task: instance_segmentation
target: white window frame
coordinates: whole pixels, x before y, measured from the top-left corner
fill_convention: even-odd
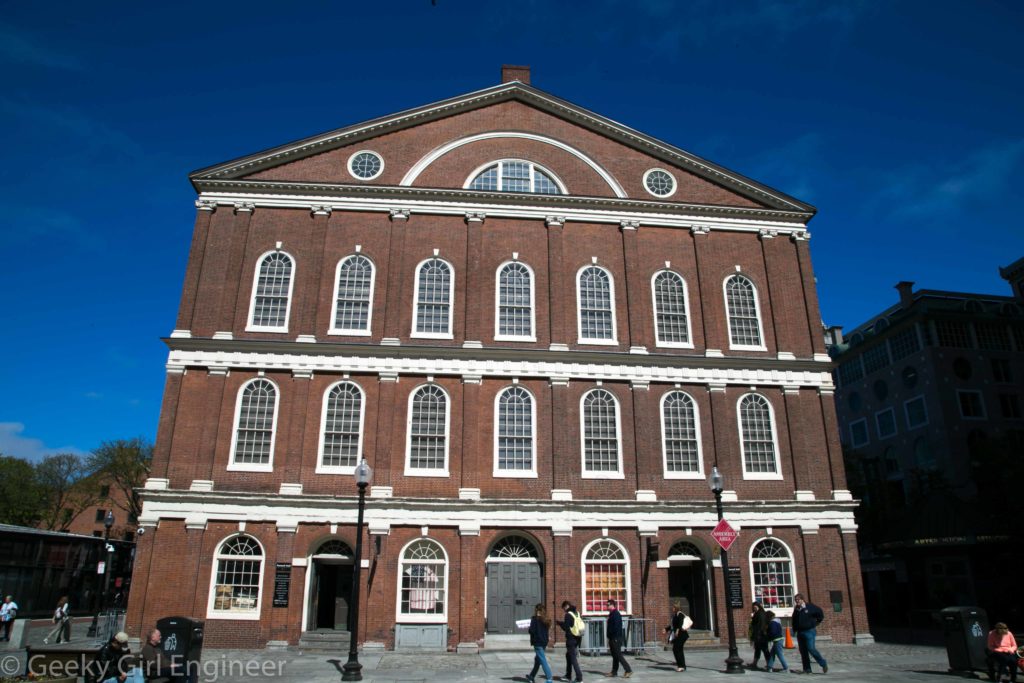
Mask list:
[[[355,464],[351,467],[339,466],[330,466],[324,465],[324,455],[327,411],[330,393],[338,386],[345,384],[355,387],[360,397],[360,411],[357,446],[356,465],[363,458],[364,431],[366,408],[366,393],[360,385],[350,379],[345,379],[340,381],[334,382],[327,387],[322,396],[322,402],[320,428],[315,473],[353,475],[355,470]]]
[[[923,394],[921,394],[904,401],[903,405],[905,422],[908,430],[912,430],[927,426],[929,423],[929,415],[927,406],[927,402]],[[912,425],[910,422],[909,409],[908,411],[909,404],[919,400],[920,400],[923,408],[924,420],[921,424]]]
[[[289,329],[290,315],[293,300],[294,288],[297,277],[297,261],[290,253],[280,249],[273,249],[262,253],[256,261],[251,288],[250,305],[246,328],[246,332],[262,332],[287,333]],[[260,272],[264,259],[273,254],[281,254],[290,259],[292,265],[285,312],[285,323],[283,327],[259,325],[254,325],[255,306]]]
[[[878,435],[879,440],[882,440],[894,437],[898,434],[898,427],[894,409],[889,407],[875,413],[876,434]],[[878,418],[885,413],[890,413],[892,416],[892,421],[893,429],[891,433],[885,434],[882,433],[881,424]]]
[[[618,397],[611,391],[606,388],[598,386],[585,392],[581,396],[579,402],[581,457],[581,478],[588,479],[625,479],[622,450],[622,429],[621,425],[622,411]],[[584,403],[588,395],[598,391],[603,391],[611,396],[614,403],[617,453],[617,471],[587,471],[586,466],[585,416]]]
[[[627,615],[632,613],[631,563],[629,552],[623,544],[612,538],[604,537],[593,540],[584,547],[580,557],[581,596],[580,609],[581,615],[598,615],[607,614],[606,610],[596,611],[587,610],[587,593],[586,589],[587,575],[587,566],[588,562],[608,564],[622,564],[625,568],[625,581],[626,605],[616,605],[620,612]],[[601,542],[608,542],[618,547],[623,556],[624,560],[604,561],[588,561],[587,557],[592,547]]]
[[[276,445],[276,437],[281,399],[281,391],[277,383],[264,376],[257,376],[243,383],[237,391],[236,396],[230,452],[226,471],[257,472],[272,472]],[[274,412],[271,425],[270,449],[267,463],[236,463],[235,461],[242,397],[246,387],[260,380],[266,381],[273,386],[275,391]]]
[[[261,619],[263,586],[267,566],[266,559],[266,550],[262,544],[254,535],[243,532],[237,532],[223,539],[216,547],[213,558],[208,595],[207,614],[207,619],[257,621]],[[242,560],[253,556],[233,556],[226,555],[222,556],[221,551],[230,541],[243,536],[251,540],[259,547],[261,554],[258,560],[259,566],[256,607],[253,611],[235,612],[227,610],[215,610],[215,590],[220,561],[223,559]],[[257,561],[254,557],[252,561]]]
[[[777,420],[775,414],[775,408],[771,400],[766,395],[756,392],[747,392],[739,397],[735,405],[742,468],[744,480],[783,480],[781,465],[781,455],[777,430]],[[776,471],[772,473],[760,472],[747,472],[743,431],[743,423],[740,406],[744,398],[750,395],[755,395],[764,399],[767,403],[770,420]]]
[[[766,540],[770,540],[779,544],[784,548],[789,557],[793,596],[795,597],[800,591],[797,581],[798,577],[795,556],[791,547],[786,543],[777,537],[771,536],[763,536],[751,543],[748,552],[748,563],[749,575],[751,578],[750,584],[751,598],[752,602],[759,599],[756,596],[756,587],[754,584],[754,550],[760,543]],[[778,617],[791,617],[793,612],[794,607],[786,608],[779,607],[772,609]]]
[[[860,418],[860,419],[849,422],[850,442],[851,447],[858,448],[868,445],[870,442],[870,435],[866,418]],[[857,441],[854,427],[862,424],[863,426],[864,440],[860,442]]]
[[[678,189],[678,182],[673,173],[666,169],[661,167],[655,167],[644,172],[642,178],[642,185],[646,192],[657,199],[664,200],[674,195]],[[650,189],[647,184],[648,179],[651,174],[658,171],[663,172],[669,177],[672,182],[672,188],[670,192],[661,195],[657,194]]]
[[[361,149],[352,153],[349,157],[346,164],[349,173],[355,180],[365,182],[373,180],[379,177],[384,173],[385,163],[383,156],[379,153],[373,150],[367,149]],[[380,167],[377,173],[368,177],[362,177],[356,174],[353,169],[353,163],[356,157],[364,153],[371,154],[375,156],[380,163]]]
[[[659,414],[661,429],[661,438],[663,461],[663,473],[665,479],[704,479],[702,438],[700,426],[700,415],[698,403],[691,394],[680,389],[673,388],[663,394],[659,402]],[[698,469],[696,472],[678,472],[670,471],[667,465],[667,457],[668,459],[665,418],[665,404],[669,396],[675,393],[683,394],[689,398],[693,406]]]
[[[960,418],[966,420],[986,420],[988,417],[983,392],[977,390],[957,389],[957,402]],[[978,400],[981,410],[981,415],[977,416],[970,416],[964,415],[961,397],[964,394],[974,394],[978,396]]]
[[[455,312],[455,288],[456,270],[451,262],[439,256],[431,256],[418,263],[414,272],[414,288],[411,337],[416,338],[447,339],[454,339],[453,333]],[[419,277],[421,269],[429,262],[439,260],[450,268],[449,297],[448,305],[449,309],[447,332],[417,332],[419,313],[419,294],[420,288]]]
[[[361,253],[355,253],[340,259],[335,270],[332,306],[329,335],[360,336],[371,336],[375,288],[376,267],[372,259]],[[357,257],[362,257],[368,261],[371,269],[368,308],[367,326],[366,330],[362,330],[336,327],[337,320],[340,271],[343,263]]]
[[[448,392],[442,387],[435,383],[427,382],[416,386],[409,394],[407,401],[406,442],[404,475],[412,477],[449,477],[451,433],[451,409],[452,399]],[[419,391],[425,387],[436,387],[445,397],[445,432],[444,465],[442,469],[429,469],[411,468],[411,445],[412,413],[414,398]]]
[[[765,329],[757,284],[745,273],[738,271],[729,274],[722,282],[723,301],[726,320],[729,346],[729,350],[767,351]],[[732,340],[731,317],[729,313],[727,284],[729,280],[737,276],[742,277],[750,283],[753,295],[759,335],[762,343],[758,345],[733,344]]]
[[[614,346],[618,345],[615,283],[613,275],[610,270],[594,263],[583,265],[576,273],[577,328],[577,344]],[[587,338],[583,336],[582,321],[582,310],[581,281],[582,273],[591,268],[596,268],[603,271],[608,276],[611,318],[612,339],[605,339]]]
[[[656,347],[671,348],[683,348],[690,349],[694,348],[692,332],[690,304],[688,294],[688,288],[685,278],[676,271],[669,269],[662,269],[653,274],[650,281],[652,301],[655,343]],[[679,278],[683,288],[683,300],[686,319],[687,342],[680,342],[662,341],[659,335],[657,298],[656,281],[658,277],[664,273],[668,273]]]
[[[492,475],[496,478],[538,478],[537,467],[537,401],[533,393],[519,384],[514,384],[503,388],[496,393],[494,401],[493,437],[493,468]],[[500,400],[503,394],[515,388],[521,389],[529,396],[531,403],[531,431],[532,435],[531,450],[531,470],[515,470],[499,469],[499,420]]]
[[[558,188],[561,195],[569,194],[565,185],[561,179],[547,167],[525,159],[515,158],[505,158],[503,159],[493,160],[479,166],[470,173],[463,185],[463,189],[469,189],[474,180],[483,172],[493,166],[498,165],[498,171],[499,189],[493,190],[473,190],[477,191],[500,192],[511,192],[500,188],[503,171],[503,163],[510,162],[526,163],[530,165],[530,190],[526,193],[533,194],[540,194],[533,189],[535,185],[534,171],[538,170],[547,176]]]
[[[535,273],[529,265],[517,259],[503,261],[495,271],[495,314],[494,341],[503,341],[536,342],[536,306],[535,302],[536,284],[536,278]],[[524,267],[529,275],[530,279],[530,322],[532,334],[528,335],[504,335],[500,333],[501,313],[500,297],[501,291],[501,272],[511,264],[516,264]]]
[[[404,545],[398,555],[398,562],[396,600],[395,611],[396,623],[402,624],[409,623],[447,623],[448,615],[448,606],[450,594],[448,589],[451,566],[450,558],[443,544],[436,539],[426,536],[420,536],[413,539]],[[402,579],[404,571],[405,559],[404,555],[409,548],[416,543],[424,540],[428,541],[439,547],[444,558],[443,563],[439,561],[417,561],[417,563],[442,565],[445,567],[443,588],[444,596],[444,611],[440,614],[406,614],[402,612]]]

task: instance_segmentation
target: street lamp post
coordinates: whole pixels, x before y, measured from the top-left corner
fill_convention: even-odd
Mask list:
[[[728,588],[729,565],[728,560],[728,553],[723,547],[721,554],[722,573],[725,580],[725,594],[726,616],[729,646],[729,655],[725,661],[726,665],[725,673],[744,674],[743,661],[738,652],[735,635],[733,610],[729,603]],[[715,497],[717,514],[719,522],[723,519],[722,495],[724,488],[724,478],[715,466],[708,480],[708,482]]]
[[[105,556],[104,569],[103,590],[101,593],[97,610],[87,631],[87,637],[96,637],[98,630],[98,613],[104,609],[106,602],[106,596],[109,591],[109,576],[112,553],[109,541],[110,530],[114,523],[115,519],[112,511],[108,510],[103,521],[105,529],[104,534],[104,550]]]
[[[372,478],[372,470],[364,458],[356,467],[354,474],[358,490],[358,505],[355,554],[350,600],[349,625],[350,641],[348,659],[342,669],[342,681],[362,681],[361,671],[362,667],[358,660],[358,643],[359,609],[362,539],[362,532],[365,503],[365,491]]]

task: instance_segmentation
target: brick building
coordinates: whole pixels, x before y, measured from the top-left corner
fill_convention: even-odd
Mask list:
[[[807,239],[812,206],[530,86],[528,69],[506,68],[497,86],[320,135],[193,173],[198,210],[177,324],[169,339],[166,387],[151,476],[147,483],[129,627],[136,632],[172,611],[205,619],[208,646],[258,647],[273,641],[295,643],[314,630],[345,629],[356,512],[353,468],[364,456],[375,471],[367,502],[359,636],[368,645],[467,649],[518,637],[513,620],[528,616],[533,604],[572,600],[587,614],[603,614],[606,597],[617,597],[628,614],[667,624],[670,598],[684,599],[698,629],[724,637],[724,587],[719,557],[708,534],[718,520],[706,478],[714,465],[726,476],[725,515],[741,532],[730,561],[741,568],[745,604],[759,597],[787,615],[796,591],[829,608],[823,634],[842,642],[870,639],[860,582],[852,497],[847,492]],[[275,577],[288,597],[288,606],[274,606]]]

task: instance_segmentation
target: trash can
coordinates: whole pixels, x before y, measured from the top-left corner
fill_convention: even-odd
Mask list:
[[[156,627],[161,633],[162,638],[161,647],[165,656],[169,658],[172,666],[172,683],[192,683],[197,679],[202,648],[204,627],[203,622],[185,617],[166,617],[157,621]]]
[[[978,607],[958,606],[941,609],[942,626],[950,670],[960,671],[987,670],[986,648],[988,629],[987,615],[984,609]]]

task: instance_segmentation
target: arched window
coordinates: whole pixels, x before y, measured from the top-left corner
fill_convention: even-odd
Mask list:
[[[563,194],[564,190],[555,179],[553,174],[537,165],[527,161],[510,159],[496,162],[479,171],[466,185],[467,189],[490,191],[549,194]]]
[[[364,256],[357,254],[341,260],[337,267],[335,287],[334,308],[330,333],[363,336],[369,335],[371,330],[372,300],[374,285],[374,267],[371,261]]]
[[[662,438],[665,474],[666,478],[703,478],[698,415],[696,405],[692,397],[681,391],[671,391],[662,398]]]
[[[435,541],[423,537],[412,542],[402,551],[399,578],[399,591],[398,622],[442,623],[446,621],[447,573],[447,557],[442,547]]]
[[[237,401],[235,421],[235,433],[228,469],[233,470],[260,471],[271,471],[272,465],[276,422],[278,407],[276,386],[267,379],[259,378],[247,383],[241,387]]]
[[[419,337],[452,338],[452,305],[454,297],[454,280],[450,264],[438,258],[432,258],[420,264],[417,271],[413,328],[413,336]]]
[[[703,555],[699,548],[691,542],[681,541],[673,544],[668,553],[668,558],[673,559],[703,560]]]
[[[431,384],[422,386],[413,392],[410,398],[408,431],[408,452],[406,468],[406,474],[413,476],[448,476],[448,438],[449,404],[447,395],[440,387]]]
[[[320,458],[316,471],[351,473],[361,457],[363,425],[363,409],[364,399],[362,390],[353,382],[341,382],[329,388],[325,395],[323,408],[320,447]]]
[[[336,539],[328,539],[317,549],[314,555],[320,557],[343,558],[350,560],[354,559],[354,554],[349,545],[343,541]]]
[[[581,436],[583,456],[582,476],[593,478],[622,478],[620,429],[619,425],[618,402],[611,393],[603,389],[595,389],[585,394],[581,400]]]
[[[608,539],[604,539],[590,543],[584,550],[583,555],[584,598],[583,603],[585,613],[607,613],[606,602],[610,599],[616,600],[619,610],[624,613],[631,613],[631,602],[628,557],[623,547],[616,542]]]
[[[539,559],[539,553],[534,543],[522,536],[518,535],[510,535],[499,540],[492,548],[488,556],[489,560],[521,560],[523,561]]]
[[[245,619],[256,620],[260,618],[260,604],[262,573],[264,554],[260,545],[254,538],[244,535],[238,535],[225,540],[220,544],[214,557],[210,596],[207,618]]]
[[[535,340],[534,327],[534,298],[531,270],[524,264],[517,262],[510,262],[501,266],[497,273],[497,282],[496,323],[495,340]]]
[[[668,346],[691,347],[688,314],[688,297],[686,285],[682,277],[671,271],[661,271],[655,275],[652,282],[655,316],[655,330],[656,344],[660,346]]]
[[[759,305],[756,290],[752,282],[743,275],[735,274],[726,279],[724,284],[731,348],[763,350],[764,346],[761,328]]]
[[[581,343],[614,344],[616,338],[613,283],[610,273],[602,268],[595,266],[590,266],[580,270],[577,276],[578,298],[578,311],[579,339]]]
[[[781,479],[778,460],[777,438],[772,416],[772,409],[767,399],[759,394],[745,394],[738,403],[739,428],[745,479]]]
[[[534,401],[530,393],[518,386],[512,386],[500,392],[496,398],[495,461],[494,476],[536,476],[535,455],[535,435],[536,431]]]
[[[790,610],[793,606],[793,597],[796,592],[792,558],[790,552],[780,541],[773,539],[763,539],[752,546],[750,557],[753,588],[753,599],[761,602],[765,609],[776,611],[780,609]]]
[[[248,330],[287,332],[293,281],[293,260],[287,253],[275,251],[267,254],[260,260],[256,270],[249,321]]]

